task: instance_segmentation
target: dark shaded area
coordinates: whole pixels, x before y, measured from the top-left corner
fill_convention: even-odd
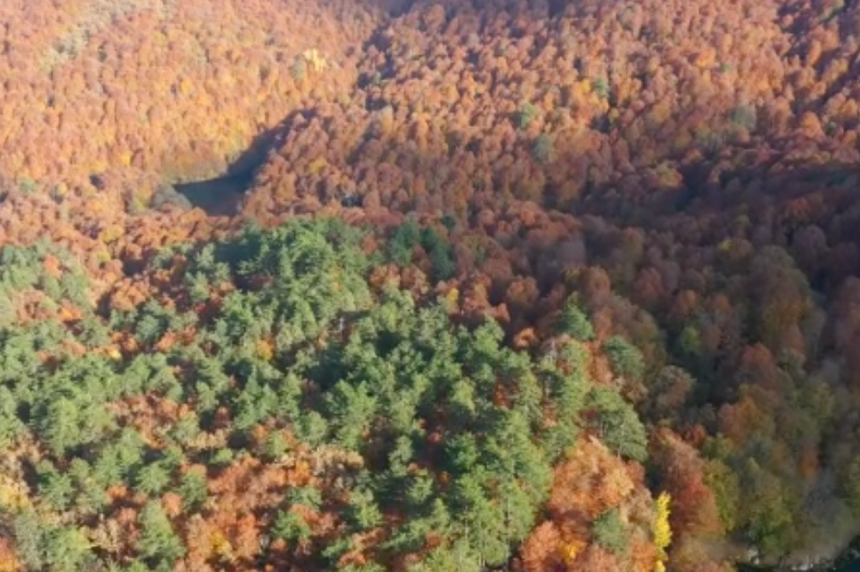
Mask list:
[[[832,564],[812,569],[821,572],[860,572],[860,538],[854,540],[848,549],[838,558]],[[777,567],[775,568],[761,567],[750,565],[740,564],[737,566],[738,572],[786,572],[786,569]]]
[[[268,154],[282,145],[284,140],[289,123],[296,115],[301,114],[303,110],[295,110],[289,114],[276,125],[256,135],[249,146],[230,164],[225,173],[217,177],[201,181],[174,184],[173,188],[190,202],[191,206],[202,208],[209,216],[236,216],[239,212],[242,199],[251,186],[257,170],[266,160]]]
[[[253,180],[254,170],[249,170],[242,173],[229,175],[202,181],[175,185],[175,189],[182,195],[195,207],[202,208],[209,216],[232,216],[238,213],[242,198]]]

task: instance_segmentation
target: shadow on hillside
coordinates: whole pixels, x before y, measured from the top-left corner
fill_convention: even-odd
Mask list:
[[[200,208],[211,216],[233,216],[238,213],[241,202],[253,179],[253,169],[245,172],[192,183],[178,184],[173,187],[190,202],[192,206]]]
[[[239,214],[243,198],[251,186],[258,168],[264,163],[271,152],[280,148],[284,138],[288,124],[301,109],[290,113],[275,126],[258,134],[251,143],[228,167],[225,173],[207,180],[175,184],[174,188],[190,202],[192,206],[202,208],[209,216],[234,216]]]
[[[220,175],[207,180],[175,184],[174,188],[189,200],[192,206],[201,208],[210,216],[233,216],[239,213],[243,196],[253,182],[256,170],[264,163],[269,153],[279,148],[286,133],[286,127],[294,116],[300,114],[311,118],[314,113],[312,109],[297,109],[290,113],[277,125],[257,135],[248,148]],[[468,4],[478,11],[511,10],[519,14],[531,12],[532,17],[541,19],[554,17],[565,10],[567,0],[527,0],[525,4],[507,0],[468,0],[461,2],[450,0],[352,0],[357,4],[383,13],[389,18],[396,18],[416,7],[420,9],[440,5],[446,9],[446,20],[452,19],[456,13],[456,9]],[[379,21],[377,30],[366,38],[363,49],[367,49],[373,44],[380,41],[379,31],[385,28],[388,20],[384,17]],[[337,2],[323,2],[330,5],[335,12],[339,11]],[[368,79],[362,76],[359,80],[359,86]]]
[[[667,228],[666,221],[681,213],[694,217],[703,217],[735,211],[745,211],[754,225],[764,221],[772,207],[816,193],[825,193],[830,212],[846,212],[859,199],[856,190],[860,185],[860,166],[848,163],[791,164],[778,152],[764,164],[725,169],[725,152],[719,157],[706,157],[695,163],[678,167],[682,182],[677,185],[638,189],[636,193],[618,192],[618,181],[598,184],[586,180],[579,195],[571,199],[559,200],[548,172],[537,170],[548,182],[539,195],[533,197],[503,196],[494,189],[496,180],[515,179],[514,174],[494,171],[490,188],[464,190],[471,198],[473,216],[481,208],[500,209],[508,200],[533,200],[544,208],[579,216],[592,215],[602,217],[618,226],[637,226],[646,229]],[[195,206],[214,216],[234,216],[240,214],[246,194],[254,185],[257,172],[271,154],[279,151],[297,115],[309,121],[315,114],[313,109],[299,109],[289,115],[276,126],[260,134],[223,175],[209,180],[175,185],[176,189]],[[401,169],[409,175],[420,175],[429,180],[439,175],[438,170],[451,159],[447,156],[435,155],[423,156],[403,150],[397,162],[414,167]],[[335,192],[315,189],[309,183],[306,188],[299,172],[300,195],[316,195],[322,204],[338,201],[344,207],[362,207],[363,197],[355,190]],[[787,225],[775,242],[788,246],[797,225]],[[382,205],[407,211],[423,211],[421,202],[412,201],[407,205],[390,205],[384,200]],[[860,241],[860,228],[843,230],[839,239]],[[555,149],[557,157],[571,158],[563,149]],[[478,143],[474,141],[462,141],[462,148]],[[345,163],[352,164],[351,158],[343,158]],[[383,142],[381,147],[388,148],[390,144]],[[745,150],[737,149],[739,156]]]

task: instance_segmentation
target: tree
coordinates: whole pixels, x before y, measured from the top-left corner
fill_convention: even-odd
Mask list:
[[[107,502],[107,496],[105,492],[105,484],[99,481],[90,465],[84,460],[80,458],[75,458],[69,463],[68,474],[74,484],[76,490],[76,494],[74,500],[74,506],[76,510],[83,514],[89,514],[97,511],[103,507]]]
[[[628,547],[628,535],[617,508],[612,508],[600,514],[592,523],[592,535],[595,541],[608,550],[617,554],[625,552]]]
[[[475,556],[471,548],[465,539],[460,538],[448,543],[437,546],[416,563],[410,566],[409,572],[448,572],[454,570],[461,572],[479,572],[482,568],[480,562]]]
[[[739,524],[747,535],[761,550],[767,556],[782,554],[797,539],[797,532],[791,508],[792,502],[785,485],[778,477],[762,467],[753,459],[747,459],[741,489],[741,501],[742,513]]]
[[[310,538],[312,531],[310,527],[305,521],[297,512],[289,510],[282,510],[277,513],[274,519],[271,529],[271,534],[275,538],[291,541],[302,541]]]
[[[171,429],[170,433],[171,437],[177,441],[181,445],[187,446],[191,441],[199,435],[200,431],[199,418],[196,412],[192,411],[181,415]]]
[[[372,491],[365,489],[354,489],[350,492],[349,501],[349,516],[353,524],[361,529],[367,529],[375,527],[382,522],[382,515],[374,498]]]
[[[572,561],[578,551],[578,546],[568,547],[566,551],[559,549],[565,545],[558,527],[555,522],[548,519],[536,527],[522,545],[520,551],[524,569],[528,572],[540,572],[560,568],[564,563],[565,556]]]
[[[156,563],[170,563],[184,554],[185,550],[181,541],[174,531],[171,524],[158,500],[151,500],[143,507],[138,515],[138,523],[140,527],[140,535],[136,544],[137,553],[142,557]]]
[[[645,429],[632,406],[628,403],[615,391],[603,386],[593,388],[589,396],[590,404],[594,411],[594,420],[599,435],[606,445],[618,454],[642,462],[647,458],[647,435]]]
[[[71,478],[67,473],[57,471],[51,462],[46,460],[41,460],[37,467],[37,473],[39,477],[39,493],[55,510],[62,511],[70,504],[75,489]]]
[[[420,230],[417,224],[413,221],[408,221],[396,228],[391,238],[388,242],[389,257],[400,266],[407,266],[411,261],[414,249],[418,245],[420,238]]]
[[[267,435],[265,440],[262,444],[262,454],[264,458],[270,461],[275,461],[281,458],[290,448],[289,443],[282,431],[274,430]]]
[[[556,320],[555,325],[556,331],[567,334],[580,341],[588,341],[594,338],[594,330],[590,321],[586,315],[576,304],[573,300],[568,300],[562,308],[559,315]]]
[[[484,471],[477,468],[455,479],[452,484],[452,512],[459,515],[458,529],[475,552],[479,562],[492,566],[501,564],[509,557],[510,547],[507,535],[505,515],[502,504],[489,498],[482,484]]]
[[[377,409],[377,401],[371,394],[364,384],[354,385],[344,382],[339,382],[333,387],[326,400],[331,420],[329,424],[333,431],[337,442],[342,447],[355,450],[359,448],[362,438]]]
[[[537,162],[542,164],[549,162],[554,151],[554,139],[550,134],[542,133],[536,137],[532,145],[532,156]]]
[[[41,522],[33,509],[28,508],[15,516],[13,523],[13,534],[15,539],[16,551],[18,556],[28,569],[38,570],[42,568],[45,561],[45,554],[44,547],[47,531],[45,525]]]
[[[183,473],[180,479],[179,487],[178,491],[183,501],[183,505],[193,510],[197,510],[206,500],[208,495],[207,478],[204,470],[199,470],[192,468]]]
[[[81,565],[86,557],[90,554],[90,542],[80,529],[73,526],[62,526],[52,531],[46,544],[46,561],[53,571],[60,572],[77,572],[82,569]]]
[[[684,411],[684,406],[695,383],[692,377],[684,370],[676,366],[666,366],[660,370],[649,391],[649,413],[655,421],[664,419],[677,420]]]
[[[25,426],[17,416],[18,401],[8,387],[2,386],[0,389],[0,447],[7,447]]]
[[[651,459],[654,465],[659,470],[661,487],[675,502],[671,527],[680,533],[701,536],[716,535],[722,531],[717,500],[713,492],[705,483],[705,464],[697,450],[674,434],[667,428],[660,428],[653,433],[651,444]],[[668,500],[662,500],[667,506],[662,509],[668,510]]]
[[[105,487],[124,481],[137,470],[143,458],[144,442],[138,431],[131,427],[123,427],[118,437],[104,445],[97,458],[94,467],[95,478]]]
[[[270,387],[259,379],[253,373],[234,403],[235,415],[234,425],[240,431],[248,430],[263,419],[269,416],[277,407],[277,396]]]
[[[516,114],[516,121],[518,126],[522,129],[524,129],[528,127],[538,114],[538,110],[536,106],[530,102],[524,102],[519,108]]]
[[[62,456],[68,448],[80,444],[82,439],[80,427],[80,408],[74,401],[61,397],[49,404],[41,425],[42,432],[55,454]]]
[[[345,566],[336,568],[338,572],[386,572],[387,569],[382,565],[375,562],[366,562],[368,563],[360,564],[350,563]]]
[[[157,495],[165,489],[170,482],[171,478],[169,470],[160,462],[153,462],[142,467],[138,472],[136,479],[136,486],[140,491],[152,496]]]
[[[421,246],[427,254],[430,260],[432,268],[432,275],[435,280],[446,280],[452,275],[456,268],[453,259],[453,252],[450,245],[433,227],[425,226],[419,232]]]
[[[671,496],[665,492],[661,492],[655,500],[655,513],[652,528],[652,535],[654,544],[658,552],[658,562],[655,568],[658,572],[665,569],[664,564],[668,557],[666,553],[666,549],[672,541],[672,531],[669,522],[670,512],[669,505],[671,501]]]
[[[605,352],[613,371],[617,375],[633,379],[641,379],[644,369],[644,365],[641,353],[638,349],[625,339],[619,336],[612,336],[605,341],[602,346],[603,351]]]
[[[311,486],[303,486],[290,488],[287,494],[287,501],[289,505],[302,505],[314,510],[318,510],[322,503],[322,498],[320,490]]]
[[[296,431],[298,438],[312,446],[321,444],[329,430],[327,421],[318,411],[308,411],[300,416],[299,421],[296,427]]]

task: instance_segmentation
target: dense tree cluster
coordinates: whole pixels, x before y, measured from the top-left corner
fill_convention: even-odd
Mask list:
[[[148,181],[150,172],[167,181],[192,179],[220,172],[247,150],[260,133],[275,127],[286,115],[309,98],[336,98],[346,93],[354,80],[355,57],[348,52],[373,30],[374,9],[349,2],[331,2],[295,10],[269,0],[234,2],[155,0],[110,1],[106,0],[38,0],[34,2],[7,2],[0,8],[2,53],[0,59],[2,114],[0,170],[14,175],[17,185],[65,194],[94,191],[90,177],[115,172],[116,185],[102,192],[124,195],[129,202],[145,205],[154,189]]]
[[[857,7],[835,6],[828,15],[800,19],[814,8],[784,7],[781,3],[742,1],[719,4],[698,0],[691,2],[570,2],[556,6],[551,2],[415,3],[407,13],[380,26],[358,65],[358,90],[350,100],[327,101],[290,117],[280,150],[258,174],[258,188],[248,205],[256,217],[285,212],[295,203],[342,201],[345,193],[361,196],[366,207],[418,208],[459,213],[481,206],[495,207],[511,198],[533,200],[548,207],[568,209],[582,202],[618,214],[640,203],[666,208],[682,198],[689,171],[711,163],[781,162],[783,155],[857,161],[856,80],[849,70],[856,40],[840,24],[858,19]],[[800,57],[807,42],[815,57]]]
[[[546,351],[515,351],[505,344],[502,326],[489,315],[476,324],[464,323],[448,299],[416,296],[393,282],[368,282],[372,269],[386,263],[382,250],[369,255],[361,249],[363,232],[332,219],[293,222],[270,231],[247,229],[234,238],[197,247],[183,242],[158,253],[144,273],[171,275],[159,295],[129,309],[97,310],[83,270],[58,262],[69,257],[49,244],[4,248],[0,262],[5,322],[0,323],[2,377],[0,439],[6,459],[0,472],[0,517],[10,525],[14,542],[5,550],[28,570],[254,570],[265,565],[366,571],[400,566],[419,571],[479,570],[508,563],[531,532],[547,498],[556,511],[594,494],[592,482],[564,464],[553,482],[553,466],[567,455],[597,455],[601,464],[594,476],[609,479],[599,512],[581,514],[576,520],[594,530],[578,542],[619,560],[616,570],[649,570],[651,506],[638,464],[646,459],[644,430],[631,404],[588,373],[595,349],[562,333]],[[624,558],[633,529],[638,530],[636,555]],[[620,486],[603,469],[629,475]],[[41,310],[39,322],[28,321],[36,304]],[[559,483],[568,470],[580,481]],[[397,257],[403,245],[395,241],[389,250]],[[64,304],[77,309],[77,315],[62,314]],[[18,319],[13,309],[31,309]]]

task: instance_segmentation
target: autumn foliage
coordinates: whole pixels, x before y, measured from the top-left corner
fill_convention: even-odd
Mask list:
[[[650,524],[654,514],[650,501],[650,495],[642,481],[643,474],[634,466],[627,466],[594,440],[580,442],[571,457],[563,461],[555,470],[552,492],[547,504],[549,519],[538,525],[522,546],[523,569],[528,572],[586,570],[648,572],[653,570],[657,552],[650,538]],[[593,535],[593,522],[612,509],[618,511],[624,530],[626,547],[622,551],[603,546]]]
[[[502,563],[522,571],[720,571],[755,551],[765,563],[801,563],[839,550],[860,518],[860,351],[860,203],[857,199],[860,121],[860,5],[816,0],[457,1],[145,0],[6,0],[0,4],[0,348],[0,443],[9,444],[0,468],[0,526],[0,571],[85,566],[91,549],[115,565],[196,572],[381,567],[412,572]],[[353,322],[369,299],[380,301],[379,323],[408,322],[407,297],[421,308],[438,302],[452,326],[474,330],[494,324],[465,365],[492,354],[494,375],[471,370],[409,425],[390,429],[390,411],[355,432],[323,423],[368,406],[368,394],[319,375],[326,365],[402,383],[385,363],[438,364],[422,344],[436,317],[400,336],[418,338],[421,351],[387,354],[389,339]],[[287,254],[260,255],[267,270],[245,273],[224,266],[225,257],[247,255],[255,245],[231,242],[248,222],[265,228],[332,216],[363,232],[353,254],[369,257],[360,273],[343,258],[300,295],[280,293],[293,314],[261,331],[282,307],[265,298]],[[539,449],[546,469],[526,488],[516,468],[483,458],[475,475],[441,463],[473,458],[467,436],[449,450],[442,445],[452,434],[486,436],[495,409],[510,411],[520,460]],[[177,185],[228,174],[248,177],[236,215],[196,208]],[[451,524],[429,499],[472,507],[475,522]],[[351,336],[375,342],[374,353],[334,355],[330,348]],[[394,507],[410,494],[422,517],[408,522]],[[344,443],[366,442],[364,474]],[[297,261],[298,280],[318,270],[320,258]],[[297,399],[303,405],[283,420],[270,412]],[[298,379],[274,376],[272,364],[289,364]],[[504,487],[515,508],[487,502]],[[474,427],[456,425],[465,410],[477,415]],[[423,396],[417,372],[408,389]]]

